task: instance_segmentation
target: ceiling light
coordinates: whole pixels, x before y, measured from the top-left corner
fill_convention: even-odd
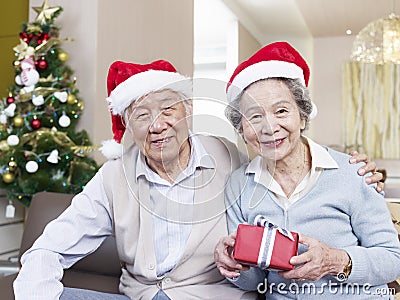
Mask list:
[[[346,32],[347,35],[351,35],[352,33],[351,29],[347,29]]]
[[[353,44],[353,49],[351,57],[352,60],[361,62],[381,64],[389,62],[400,64],[400,17],[392,12],[387,18],[381,18],[370,23],[358,33]]]

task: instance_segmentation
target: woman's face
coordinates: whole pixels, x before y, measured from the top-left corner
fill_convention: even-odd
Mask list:
[[[289,156],[300,143],[301,130],[305,128],[305,120],[301,119],[299,110],[292,94],[284,82],[272,79],[257,82],[248,87],[240,101],[240,109],[242,113],[243,136],[245,140],[254,152],[261,155],[264,159],[277,161],[282,160]]]
[[[132,104],[129,120],[129,124],[133,137],[135,143],[146,157],[147,161],[150,166],[154,163],[158,164],[184,161],[188,158],[181,155],[190,155],[190,145],[188,141],[188,134],[189,130],[187,118],[190,118],[191,113],[189,105],[185,107],[181,99],[177,93],[168,90],[151,93]]]

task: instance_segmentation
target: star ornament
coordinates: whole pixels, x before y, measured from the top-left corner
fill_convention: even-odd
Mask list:
[[[48,3],[48,0],[44,0],[44,1],[41,7],[33,7],[33,8],[38,14],[35,21],[43,25],[47,22],[45,21],[48,20],[52,18],[55,13],[61,9],[61,7],[60,6],[54,7],[50,7]]]

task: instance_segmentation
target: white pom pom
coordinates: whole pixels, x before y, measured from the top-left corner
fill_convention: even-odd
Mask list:
[[[114,140],[113,139],[111,140],[102,141],[102,147],[99,149],[102,153],[107,159],[112,160],[117,159],[121,157],[123,152],[123,145],[122,145],[118,143]]]
[[[316,106],[314,102],[311,102],[312,106],[312,110],[309,116],[309,120],[311,120],[315,118],[317,116],[318,112],[317,106]]]

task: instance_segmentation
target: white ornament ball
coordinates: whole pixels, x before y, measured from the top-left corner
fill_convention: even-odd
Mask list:
[[[70,125],[71,121],[69,117],[65,115],[64,115],[60,117],[59,121],[59,125],[62,127],[68,127]]]
[[[35,161],[28,161],[26,164],[25,168],[28,173],[35,173],[38,169],[39,167],[37,162]]]
[[[19,144],[19,139],[17,135],[11,135],[7,138],[7,142],[9,146],[15,146]]]

